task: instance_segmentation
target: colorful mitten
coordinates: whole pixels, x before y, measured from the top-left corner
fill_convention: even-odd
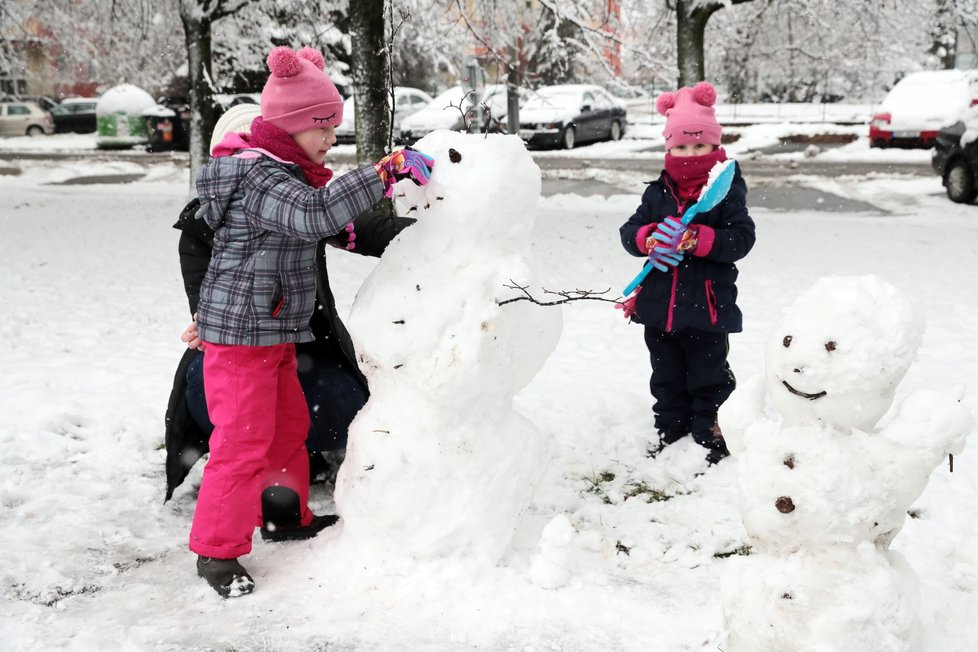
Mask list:
[[[683,253],[670,250],[663,246],[654,247],[648,257],[649,262],[654,268],[664,272],[668,271],[671,267],[676,267],[683,258]]]
[[[628,298],[615,303],[615,309],[619,309],[623,311],[623,315],[627,320],[635,313],[637,297],[641,290],[641,286],[639,286],[633,294]]]
[[[373,165],[384,186],[384,196],[388,198],[393,197],[393,185],[403,179],[411,179],[416,185],[423,186],[428,182],[434,163],[434,159],[416,150],[406,149],[392,152]]]
[[[665,219],[658,227],[652,237],[662,243],[662,246],[672,252],[684,252],[695,249],[697,242],[695,226],[689,227],[683,224],[679,218],[671,216]]]
[[[351,221],[338,236],[342,237],[345,233],[347,242],[344,249],[352,251],[357,247],[355,243],[356,237],[355,228],[353,222]]]

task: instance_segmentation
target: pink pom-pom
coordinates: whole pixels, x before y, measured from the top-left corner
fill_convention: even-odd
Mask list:
[[[717,97],[715,89],[709,82],[703,81],[697,83],[693,89],[693,97],[696,102],[704,106],[712,106],[715,104]]]
[[[656,99],[656,109],[659,114],[665,115],[668,110],[674,107],[675,103],[675,93],[671,92],[664,92]]]
[[[300,72],[300,65],[297,54],[291,48],[284,46],[277,46],[271,50],[266,60],[269,69],[274,76],[279,77],[292,77],[296,75]]]
[[[313,63],[318,69],[323,70],[325,69],[325,61],[321,53],[317,50],[310,47],[304,47],[298,51],[298,56],[303,58]]]

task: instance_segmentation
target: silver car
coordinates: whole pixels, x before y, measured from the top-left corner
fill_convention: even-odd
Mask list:
[[[53,133],[54,127],[51,115],[32,102],[12,101],[0,102],[0,135],[15,136],[37,136]]]

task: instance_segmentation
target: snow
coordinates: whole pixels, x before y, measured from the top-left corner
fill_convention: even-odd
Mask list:
[[[96,112],[99,117],[119,113],[130,115],[140,115],[144,109],[154,106],[156,102],[146,91],[130,84],[121,84],[106,91],[98,100],[96,107]]]
[[[124,185],[59,185],[71,177],[118,173],[136,165],[125,152],[112,163],[87,155],[59,160],[18,160],[22,175],[0,175],[4,319],[0,320],[0,497],[1,531],[0,632],[5,650],[421,650],[529,650],[713,651],[722,633],[720,576],[749,541],[738,514],[738,481],[733,458],[708,471],[697,446],[682,440],[653,461],[644,456],[651,430],[647,355],[639,327],[627,324],[609,303],[582,301],[563,306],[563,337],[539,374],[515,398],[515,406],[549,441],[550,453],[536,492],[501,563],[476,569],[451,557],[400,564],[338,545],[342,528],[332,528],[309,542],[257,545],[244,563],[258,583],[254,595],[223,601],[194,572],[194,556],[185,549],[200,466],[163,506],[163,414],[188,317],[172,226],[188,192],[184,160],[155,162],[144,179]],[[775,212],[754,208],[759,242],[738,268],[745,332],[731,337],[731,364],[742,385],[764,373],[764,349],[774,327],[793,300],[822,276],[874,274],[909,296],[927,320],[922,345],[895,397],[898,405],[919,387],[940,393],[968,383],[962,405],[978,413],[978,351],[969,343],[978,326],[978,310],[957,287],[978,276],[976,208],[949,203],[937,178],[889,174],[883,166],[872,176],[800,177],[795,182],[871,202],[884,213]],[[978,458],[973,440],[955,460],[953,473],[939,466],[892,545],[919,577],[922,649],[961,652],[978,650],[974,616],[978,608]],[[661,163],[648,153],[649,174],[611,173],[629,192],[608,197],[563,195],[542,198],[526,245],[545,276],[534,290],[618,288],[641,267],[619,245],[617,229],[637,205],[644,180],[657,174]],[[348,314],[357,291],[378,261],[330,251],[330,274],[341,314]],[[40,139],[4,139],[3,148],[25,151],[59,142],[70,153],[92,137],[67,135]],[[331,488],[316,485],[311,496],[317,514],[332,509]],[[883,579],[862,592],[845,586],[847,596],[885,595]],[[639,141],[626,140],[601,152],[614,157]],[[889,161],[866,146],[851,156]],[[740,161],[749,184],[752,161]],[[580,157],[599,156],[595,149],[581,148]]]

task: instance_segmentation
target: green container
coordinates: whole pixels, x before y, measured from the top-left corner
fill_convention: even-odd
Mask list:
[[[100,149],[119,149],[147,145],[149,141],[145,117],[141,114],[147,107],[155,105],[154,100],[144,91],[133,86],[124,84],[109,90],[100,99],[96,107],[97,125],[96,146]]]

